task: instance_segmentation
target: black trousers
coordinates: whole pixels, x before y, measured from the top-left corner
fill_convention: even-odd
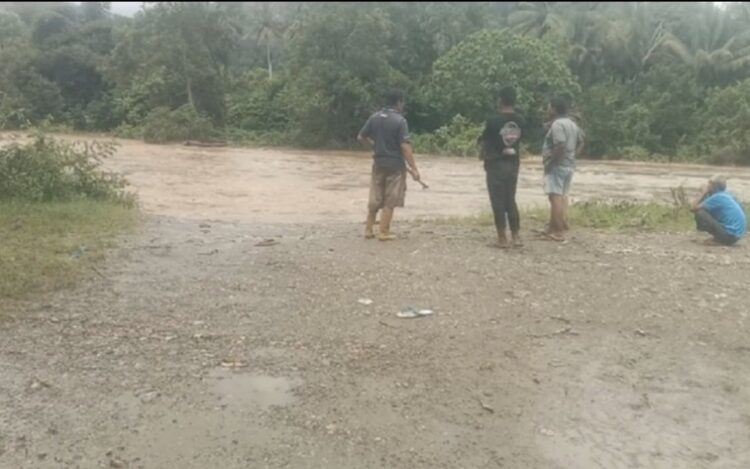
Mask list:
[[[501,161],[489,161],[485,163],[486,176],[487,186],[494,217],[495,224],[498,231],[504,231],[507,225],[510,225],[511,233],[518,233],[520,229],[520,218],[516,200],[516,194],[518,178],[518,166],[508,161]]]
[[[709,233],[713,236],[715,240],[724,245],[734,245],[738,240],[738,238],[726,232],[723,226],[704,209],[701,209],[695,213],[695,218],[697,230]]]

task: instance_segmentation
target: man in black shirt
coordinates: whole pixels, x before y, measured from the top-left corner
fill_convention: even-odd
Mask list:
[[[373,114],[367,121],[359,133],[358,140],[370,143],[374,148],[373,163],[365,238],[369,239],[374,238],[373,226],[376,220],[377,212],[382,209],[379,240],[386,241],[396,239],[389,231],[395,207],[404,207],[406,187],[406,171],[410,173],[415,181],[420,181],[420,176],[414,158],[406,119],[402,115],[405,104],[405,94],[397,90],[387,96],[385,108]]]
[[[510,225],[513,246],[518,247],[522,246],[520,235],[520,217],[515,198],[520,165],[520,141],[525,123],[523,117],[515,112],[516,93],[514,88],[508,87],[501,89],[497,115],[487,120],[483,134],[480,138],[481,150],[481,157],[484,161],[484,166],[486,173],[486,180],[498,236],[498,245],[502,248],[509,248],[509,243],[506,234],[506,224]]]

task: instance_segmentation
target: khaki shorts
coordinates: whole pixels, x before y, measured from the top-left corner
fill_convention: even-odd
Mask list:
[[[406,170],[393,170],[373,167],[371,179],[368,208],[373,211],[384,208],[404,207],[406,188]]]

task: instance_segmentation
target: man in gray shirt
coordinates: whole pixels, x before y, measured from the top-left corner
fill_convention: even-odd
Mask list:
[[[386,107],[370,116],[359,133],[358,140],[362,142],[369,142],[374,148],[373,163],[365,238],[370,239],[375,237],[373,229],[378,210],[382,210],[378,240],[385,241],[396,239],[389,231],[395,207],[404,207],[406,187],[406,171],[410,173],[415,181],[419,181],[420,177],[413,155],[407,123],[402,114],[405,104],[405,96],[403,92],[392,92],[386,98]]]
[[[568,229],[567,218],[568,196],[576,165],[576,157],[582,149],[584,141],[584,134],[578,126],[568,115],[568,104],[562,97],[555,97],[550,100],[548,107],[548,115],[552,122],[544,140],[542,153],[544,167],[544,189],[549,198],[551,207],[549,227],[544,233],[547,238],[557,241],[564,241],[563,233]]]

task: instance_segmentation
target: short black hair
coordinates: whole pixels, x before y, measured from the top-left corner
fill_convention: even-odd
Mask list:
[[[567,99],[561,96],[554,96],[550,98],[549,103],[558,115],[567,115],[569,106]]]
[[[498,98],[500,104],[508,106],[513,106],[516,104],[516,100],[517,96],[515,88],[509,86],[501,89],[499,93]]]
[[[389,106],[395,106],[399,103],[405,100],[406,95],[403,91],[399,90],[393,90],[385,94],[385,104]]]

